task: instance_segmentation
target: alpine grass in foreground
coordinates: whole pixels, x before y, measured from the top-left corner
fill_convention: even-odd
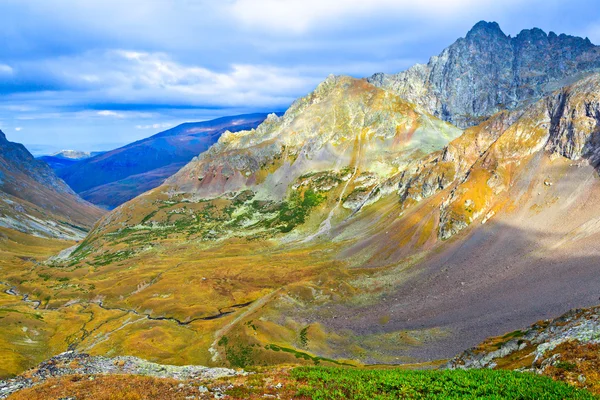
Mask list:
[[[525,373],[511,371],[481,370],[410,371],[393,369],[387,370],[378,369],[374,370],[334,368],[322,367],[301,367],[291,371],[291,376],[302,383],[297,394],[316,400],[341,399],[466,399],[564,399],[592,399],[597,398],[587,391],[576,389],[562,382],[558,382],[546,377]]]

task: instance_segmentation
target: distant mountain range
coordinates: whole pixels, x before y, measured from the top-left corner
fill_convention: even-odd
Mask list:
[[[34,158],[23,145],[7,141],[5,134],[0,131],[0,226],[14,229],[38,236],[65,238],[82,238],[86,232],[102,214],[101,210],[80,198],[59,178],[47,164]]]
[[[176,172],[194,157],[206,150],[219,139],[222,133],[229,130],[233,132],[255,128],[266,118],[267,114],[250,114],[219,118],[209,121],[185,123],[150,137],[111,151],[89,157],[79,157],[75,161],[73,153],[57,155],[41,158],[54,168],[59,176],[86,200],[105,208],[111,209],[159,185],[167,178]]]
[[[106,152],[91,152],[72,150],[63,150],[51,155],[37,157],[38,159],[43,161],[47,163],[51,168],[57,172],[62,169],[76,164],[82,160],[105,153]]]

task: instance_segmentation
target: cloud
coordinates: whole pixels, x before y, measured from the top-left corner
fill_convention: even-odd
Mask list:
[[[12,75],[14,71],[13,68],[8,65],[4,64],[0,64],[0,75]]]
[[[15,127],[15,129],[14,127],[15,131],[19,132],[20,131],[24,128],[20,127]]]
[[[297,98],[308,93],[330,73],[362,77],[377,72],[398,72],[417,62],[424,62],[460,37],[478,20],[497,20],[506,33],[517,34],[521,29],[537,26],[544,30],[589,36],[592,41],[600,42],[600,20],[590,9],[596,6],[594,0],[574,0],[568,3],[557,0],[369,0],[174,0],[170,1],[138,0],[62,0],[53,2],[33,0],[2,0],[0,12],[6,18],[0,26],[0,34],[5,40],[0,48],[0,118],[7,127],[22,126],[21,140],[36,143],[43,139],[51,143],[64,142],[68,148],[76,141],[123,143],[140,138],[149,129],[159,129],[175,123],[250,112],[282,111]]]
[[[169,128],[173,126],[173,124],[167,123],[154,123],[156,124],[140,125],[136,125],[135,128],[138,129],[146,130],[147,129],[164,129]]]
[[[124,116],[123,114],[116,112],[108,110],[101,110],[103,111],[98,111],[96,114],[100,116],[109,117],[123,118]]]
[[[215,70],[200,66],[178,62],[163,52],[146,52],[116,49],[110,49],[98,52],[91,51],[71,57],[62,57],[34,63],[26,62],[22,64],[23,75],[19,79],[25,90],[13,87],[13,100],[21,101],[25,98],[35,98],[37,102],[60,103],[60,98],[71,104],[107,103],[124,104],[166,104],[171,106],[228,107],[246,106],[283,108],[297,97],[311,91],[326,74],[325,68],[319,71],[309,68],[290,68],[271,65],[233,64],[222,70]],[[124,114],[108,109],[100,109],[95,113],[102,117],[125,118]],[[50,81],[58,87],[31,95],[26,88],[50,86]]]

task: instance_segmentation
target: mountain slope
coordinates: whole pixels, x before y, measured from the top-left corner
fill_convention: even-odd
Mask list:
[[[48,164],[57,174],[59,170],[71,166],[80,162],[82,160],[76,159],[68,158],[53,156],[42,156],[37,158],[37,159],[42,161]]]
[[[235,196],[243,192],[245,200],[227,212],[240,217],[235,224],[207,223],[203,230],[214,231],[216,236],[247,235],[240,230],[240,224],[253,234],[271,234],[283,230],[288,231],[303,223],[305,215],[297,215],[291,209],[288,216],[287,208],[301,201],[307,201],[305,212],[321,203],[323,230],[335,218],[358,211],[363,205],[390,190],[384,183],[408,162],[441,148],[452,139],[460,135],[461,131],[429,115],[416,112],[413,107],[396,96],[358,79],[331,76],[310,95],[295,102],[282,118],[271,114],[256,130],[224,133],[219,142],[166,181],[164,186],[135,200],[124,208],[117,210],[112,216],[126,219],[129,227],[137,223],[170,225],[176,219],[170,212],[175,206],[148,217],[125,211],[157,201],[178,203],[187,202],[190,209],[200,199]],[[176,218],[179,224],[184,229],[197,218],[191,209]],[[264,208],[247,209],[250,200],[264,204]],[[107,225],[103,222],[97,232]],[[140,231],[140,235],[148,235],[146,231]],[[279,213],[273,220],[272,213]]]
[[[499,337],[493,337],[451,359],[446,366],[451,369],[482,369],[480,368],[519,370],[549,376],[557,380],[565,381],[574,386],[587,389],[596,395],[600,394],[600,376],[598,372],[598,364],[600,360],[600,307],[572,310],[557,318],[540,321],[528,328],[511,332]]]
[[[174,172],[177,166],[183,165],[215,143],[225,130],[238,130],[249,129],[258,125],[266,118],[266,114],[251,114],[223,118],[197,123],[186,123],[123,147],[82,161],[57,171],[58,175],[85,199],[107,208],[113,208],[151,188],[155,187]],[[118,182],[126,179],[135,179],[135,184]],[[113,196],[113,192],[117,192],[118,196]]]
[[[431,58],[427,65],[418,64],[406,71],[394,75],[376,74],[368,79],[373,84],[391,90],[436,116],[460,127],[472,126],[502,109],[513,109],[535,100],[570,82],[580,74],[596,71],[600,68],[600,46],[595,46],[587,39],[565,35],[548,34],[537,28],[521,31],[514,39],[504,34],[497,23],[481,21],[463,38],[459,39],[437,56]]]
[[[1,131],[0,134],[0,213],[0,226],[16,229],[28,233],[50,237],[80,238],[87,231],[102,214],[101,210],[82,200],[61,180],[54,173],[44,162],[36,160],[21,144],[9,142]]]

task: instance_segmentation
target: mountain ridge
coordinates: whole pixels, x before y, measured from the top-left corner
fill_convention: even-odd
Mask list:
[[[514,37],[505,35],[497,23],[480,21],[467,34],[442,51],[440,55],[431,57],[427,64],[418,64],[399,74],[389,74],[377,73],[367,79],[372,83],[391,90],[436,116],[463,128],[475,125],[502,109],[514,109],[536,100],[563,85],[561,81],[582,72],[598,71],[600,67],[600,46],[593,45],[589,39],[566,35],[547,34],[539,28],[525,29]]]

